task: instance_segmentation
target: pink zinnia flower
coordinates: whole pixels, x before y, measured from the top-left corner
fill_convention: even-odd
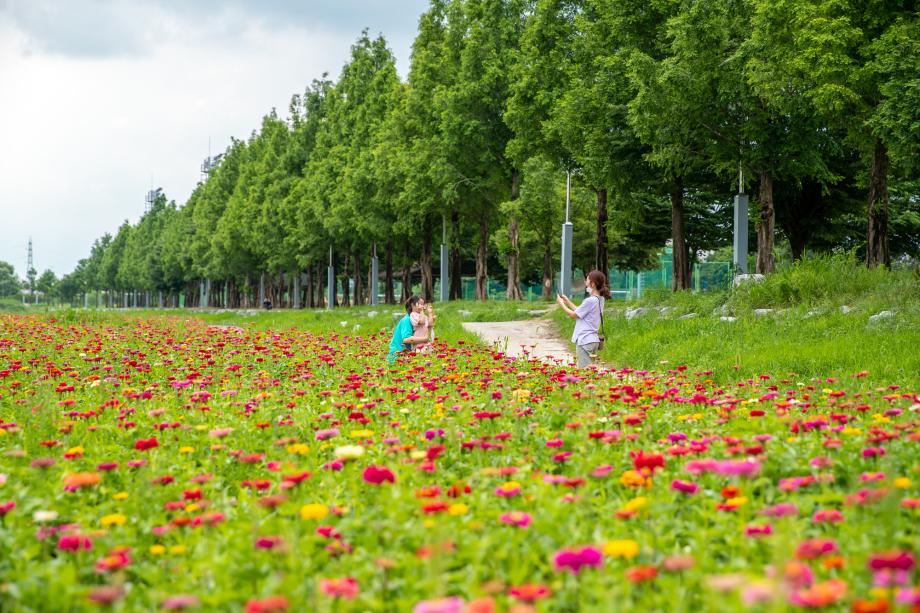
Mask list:
[[[58,550],[69,551],[90,550],[92,549],[92,541],[89,536],[74,534],[60,536],[57,546]]]
[[[843,515],[839,510],[833,509],[823,509],[815,512],[812,518],[813,522],[818,523],[839,523],[844,521]]]
[[[780,503],[773,506],[762,509],[759,513],[762,515],[775,518],[798,515],[799,511],[797,506],[793,503]]]
[[[357,581],[351,577],[328,579],[321,579],[320,584],[321,590],[328,595],[337,598],[341,598],[349,600],[357,597],[360,591]]]
[[[513,511],[502,514],[499,519],[504,523],[520,527],[528,527],[533,519],[529,513],[518,511]]]
[[[770,524],[764,524],[760,525],[752,524],[745,527],[745,535],[752,538],[759,538],[768,536],[773,533],[773,526]]]
[[[192,595],[176,595],[163,601],[161,608],[165,610],[180,610],[197,607],[199,603],[199,599]]]
[[[671,484],[671,489],[690,495],[695,495],[699,488],[698,484],[692,482],[674,479]]]
[[[466,606],[465,601],[459,597],[449,597],[435,600],[422,601],[416,604],[413,609],[413,613],[464,613]]]
[[[554,569],[558,572],[568,570],[574,574],[578,574],[583,567],[601,567],[603,564],[603,555],[601,550],[593,546],[577,546],[570,548],[564,549],[556,553],[553,558]]]
[[[798,546],[795,554],[796,558],[807,560],[815,559],[827,554],[836,553],[838,549],[836,542],[830,539],[825,539],[818,538],[814,539],[807,539],[801,542]]]

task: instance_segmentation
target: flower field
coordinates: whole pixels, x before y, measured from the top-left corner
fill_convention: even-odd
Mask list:
[[[358,336],[339,331],[249,330],[176,317],[64,323],[49,317],[0,317],[0,611],[166,610],[241,611],[411,611],[426,612],[671,610],[710,611],[813,609],[868,611],[920,611],[920,391],[872,381],[871,371],[813,380],[777,371],[719,386],[710,372],[679,366],[659,372],[623,370],[598,372],[517,361],[460,340],[439,344],[435,353],[385,364],[387,331]]]

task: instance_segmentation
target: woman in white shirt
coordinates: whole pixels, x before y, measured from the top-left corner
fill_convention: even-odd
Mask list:
[[[593,270],[586,277],[586,289],[589,295],[578,307],[566,296],[557,293],[557,303],[568,316],[576,320],[575,328],[572,337],[572,341],[576,346],[576,367],[583,368],[592,363],[600,344],[599,329],[601,325],[605,299],[610,298],[610,293],[604,273],[598,270]]]

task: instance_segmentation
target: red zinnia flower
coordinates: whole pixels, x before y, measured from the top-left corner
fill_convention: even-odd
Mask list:
[[[544,585],[536,584],[524,584],[519,586],[513,587],[509,591],[510,595],[520,601],[526,603],[532,603],[540,599],[547,597],[551,594],[550,588]]]
[[[626,579],[633,583],[639,583],[654,580],[657,576],[657,570],[654,566],[641,565],[640,565],[629,568],[626,572]]]
[[[395,483],[395,475],[388,467],[372,465],[366,468],[363,473],[363,479],[367,482],[372,484],[379,485],[385,482]]]
[[[140,439],[136,440],[133,448],[140,451],[144,451],[155,448],[159,446],[158,441],[156,437],[152,437],[148,439]]]
[[[665,467],[665,456],[659,453],[648,453],[642,450],[630,452],[635,470],[640,471],[644,469],[653,473],[656,469]]]
[[[245,609],[245,613],[270,613],[280,611],[287,611],[290,605],[287,598],[283,596],[272,596],[261,600],[251,600],[246,603]]]

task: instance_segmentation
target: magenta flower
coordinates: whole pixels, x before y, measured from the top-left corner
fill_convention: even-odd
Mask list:
[[[74,534],[69,534],[60,536],[57,546],[58,549],[64,551],[69,551],[92,550],[92,541],[89,536]]]
[[[383,484],[384,482],[395,483],[395,475],[388,467],[372,465],[367,467],[363,473],[363,478],[366,482],[377,485]]]
[[[594,567],[598,568],[603,566],[603,555],[601,550],[596,547],[588,545],[589,546],[578,546],[564,549],[556,553],[553,557],[553,562],[554,568],[558,573],[567,570],[577,575],[583,567]]]
[[[671,484],[671,489],[690,495],[695,495],[699,488],[698,484],[692,482],[674,479]]]

